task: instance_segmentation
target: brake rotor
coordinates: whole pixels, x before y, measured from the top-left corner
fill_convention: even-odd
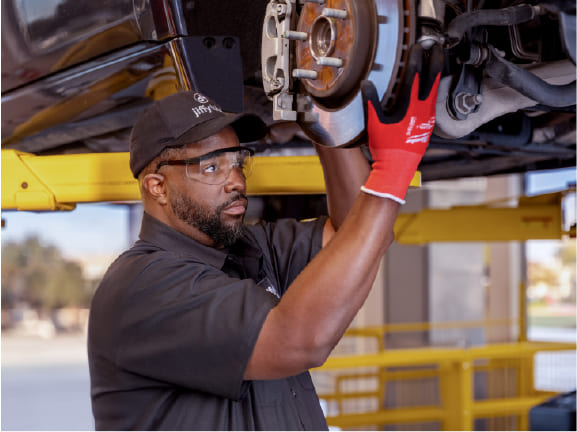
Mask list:
[[[300,14],[297,30],[310,35],[307,39],[296,43],[296,61],[299,69],[316,71],[317,79],[303,79],[303,84],[307,92],[316,99],[318,103],[328,107],[342,105],[361,80],[367,76],[373,58],[376,39],[377,21],[372,0],[331,0],[326,6],[314,3],[306,3]]]
[[[303,7],[299,16],[298,31],[308,34],[308,39],[297,41],[295,61],[298,69],[316,72],[309,77],[300,77],[299,93],[310,96],[312,100],[312,111],[318,119],[312,122],[299,115],[298,121],[303,131],[314,141],[330,147],[339,147],[354,144],[364,130],[364,113],[360,85],[362,79],[369,79],[374,83],[380,98],[385,102],[394,99],[397,83],[401,74],[408,47],[414,42],[416,31],[414,20],[413,2],[409,0],[325,0],[325,2],[307,2]]]

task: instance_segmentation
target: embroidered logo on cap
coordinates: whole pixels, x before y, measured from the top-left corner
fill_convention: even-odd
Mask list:
[[[191,109],[197,118],[203,115],[208,114],[215,112],[222,112],[222,109],[218,106],[213,104],[209,104],[207,105],[201,105],[197,107],[192,107]]]
[[[203,95],[199,93],[194,93],[193,97],[195,101],[196,101],[199,103],[204,104],[208,102],[208,98],[207,98]]]
[[[200,104],[203,104],[195,107],[190,108],[198,119],[201,115],[209,114],[215,112],[222,112],[222,109],[218,106],[214,104],[209,104],[209,99],[201,93],[193,93],[194,100]]]

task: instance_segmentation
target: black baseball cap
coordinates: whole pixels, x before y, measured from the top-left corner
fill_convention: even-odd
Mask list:
[[[141,171],[166,148],[173,147],[178,147],[204,139],[217,133],[229,125],[234,129],[241,143],[253,142],[263,138],[267,132],[267,128],[265,124],[258,116],[251,114],[231,113],[223,111],[219,105],[207,96],[197,91],[187,91],[173,94],[155,102],[140,115],[133,127],[129,140],[130,158],[130,167],[134,177],[137,178]]]

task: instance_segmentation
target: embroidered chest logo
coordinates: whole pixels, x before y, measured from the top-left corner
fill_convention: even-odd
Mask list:
[[[277,289],[276,288],[272,283],[268,277],[265,277],[265,278],[258,282],[257,285],[265,289],[265,291],[270,293],[276,297],[280,299],[280,296]]]

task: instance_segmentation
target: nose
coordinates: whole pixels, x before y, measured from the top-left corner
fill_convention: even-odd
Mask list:
[[[246,189],[246,180],[242,168],[238,167],[233,167],[230,172],[225,182],[225,191],[228,192],[238,191],[239,192],[245,193]]]

